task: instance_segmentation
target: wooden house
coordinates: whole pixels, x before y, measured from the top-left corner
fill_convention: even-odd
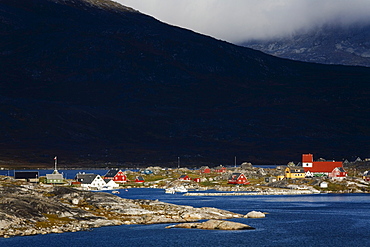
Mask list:
[[[110,170],[104,175],[104,179],[110,179],[117,183],[123,183],[127,182],[127,177],[125,173],[123,171],[119,170]]]
[[[294,167],[288,166],[285,169],[285,178],[290,179],[294,179],[305,178],[305,170],[301,167],[292,166]]]
[[[207,166],[202,166],[200,169],[200,173],[210,173],[211,171],[211,169]]]
[[[153,174],[153,171],[149,169],[145,169],[140,172],[143,174],[148,175]]]
[[[334,180],[341,180],[347,177],[347,172],[342,168],[344,167],[335,167],[331,173],[329,173],[329,178],[330,178]]]
[[[246,176],[242,173],[233,173],[229,176],[228,180],[228,184],[249,184],[249,182]]]
[[[320,188],[328,188],[328,183],[324,181],[320,183]]]
[[[200,178],[194,178],[193,181],[198,183],[202,180]]]
[[[60,174],[57,170],[53,170],[55,171],[51,174],[46,174],[46,183],[49,184],[63,184],[65,182],[62,174]]]
[[[370,181],[370,172],[369,171],[365,171],[363,175],[364,182],[365,181]]]
[[[138,176],[135,178],[135,182],[138,183],[143,183],[145,181],[143,177],[142,176]]]
[[[81,182],[76,181],[72,181],[71,184],[72,186],[77,187],[81,187]]]
[[[179,181],[180,180],[190,181],[192,179],[187,175],[182,175],[179,177]]]
[[[275,177],[265,177],[265,182],[268,183],[276,182],[277,180],[277,178]]]
[[[109,190],[111,190],[119,188],[119,184],[117,184],[114,180],[110,179],[104,179],[104,180],[106,184],[106,185],[102,187]]]
[[[100,190],[102,188],[106,185],[106,183],[103,178],[99,175],[95,174],[77,174],[75,178],[76,181],[81,183],[81,187],[83,187],[89,189],[96,189]]]
[[[216,173],[217,172],[220,173],[228,171],[227,170],[227,168],[221,165],[218,166],[214,168],[216,169],[214,169]]]

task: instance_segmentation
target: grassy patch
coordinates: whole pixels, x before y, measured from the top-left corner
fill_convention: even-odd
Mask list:
[[[43,215],[47,218],[45,221],[41,221],[36,223],[35,226],[41,228],[48,228],[48,227],[64,225],[74,221],[76,221],[72,219],[67,217],[59,217],[55,214],[45,214]]]

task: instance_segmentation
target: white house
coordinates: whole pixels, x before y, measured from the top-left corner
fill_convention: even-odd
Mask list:
[[[100,175],[94,174],[77,174],[75,178],[77,182],[80,182],[82,187],[89,189],[95,189],[99,190],[106,186],[106,182],[104,180]]]
[[[103,180],[107,183],[106,184],[102,189],[109,190],[111,190],[119,188],[119,184],[118,184],[112,179],[105,179]]]
[[[323,188],[328,188],[328,183],[324,181],[320,183],[320,187]]]

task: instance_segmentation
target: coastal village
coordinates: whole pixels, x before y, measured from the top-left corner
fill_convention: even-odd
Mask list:
[[[39,176],[39,171],[14,171],[14,176],[0,176],[0,237],[24,236],[42,234],[82,231],[97,227],[117,225],[179,223],[167,227],[173,227],[224,230],[251,230],[256,229],[248,225],[224,220],[236,218],[264,218],[268,212],[251,211],[239,214],[211,207],[198,208],[189,206],[184,206],[161,202],[157,200],[125,199],[124,194],[134,188],[151,188],[160,189],[169,194],[180,194],[184,196],[240,196],[263,195],[293,195],[321,193],[370,193],[370,175],[368,171],[364,171],[368,166],[368,160],[362,160],[358,158],[353,162],[339,162],[320,159],[314,160],[313,154],[302,154],[302,161],[297,164],[290,162],[286,165],[272,168],[257,167],[248,162],[228,167],[222,165],[212,168],[204,165],[198,169],[190,169],[182,167],[172,168],[164,168],[156,166],[135,170],[114,168],[110,169],[103,175],[85,172],[78,172],[73,179],[66,179],[57,167],[57,157],[53,158],[55,162],[53,172],[44,176]],[[198,224],[199,220],[209,220]]]
[[[296,164],[290,161],[287,165],[281,165],[271,168],[266,168],[255,166],[248,162],[244,162],[238,166],[236,165],[227,167],[222,165],[212,168],[205,166],[195,169],[191,169],[183,167],[171,168],[165,168],[157,166],[134,170],[119,168],[110,169],[104,174],[94,174],[93,171],[77,173],[72,179],[67,179],[57,170],[57,157],[55,157],[54,171],[46,176],[40,176],[38,171],[24,171],[20,170],[14,171],[14,180],[35,183],[45,186],[70,186],[78,189],[98,191],[116,190],[112,193],[119,193],[118,189],[143,188],[161,188],[167,193],[184,193],[198,191],[204,191],[212,189],[219,191],[245,191],[269,194],[293,194],[318,193],[322,192],[329,193],[366,193],[370,191],[370,172],[362,169],[356,169],[354,164],[365,164],[370,163],[368,159],[357,158],[354,162],[326,160],[321,158],[315,161],[312,154],[302,154],[302,160]],[[197,195],[189,193],[185,195]]]

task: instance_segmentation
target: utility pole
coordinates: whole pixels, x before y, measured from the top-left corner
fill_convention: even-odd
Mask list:
[[[237,159],[236,155],[234,158],[234,165],[236,168]]]

